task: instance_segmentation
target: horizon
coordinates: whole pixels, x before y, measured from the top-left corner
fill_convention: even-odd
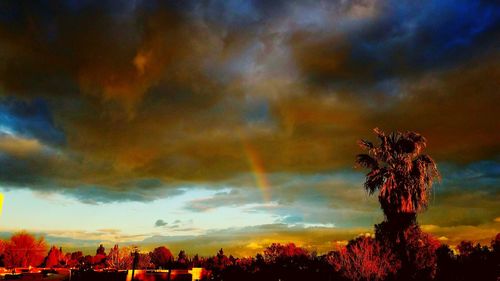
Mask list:
[[[4,196],[0,219],[0,237],[5,238],[21,230],[44,236],[49,244],[92,252],[102,243],[108,251],[114,244],[138,246],[146,251],[163,244],[174,251],[185,250],[188,254],[213,255],[220,248],[236,256],[254,255],[272,243],[291,243],[323,254],[362,234],[373,233],[373,226],[385,219],[376,194],[370,195],[363,189],[367,169],[355,167],[359,139],[375,140],[374,127],[385,131],[418,132],[428,140],[425,152],[435,160],[443,180],[434,182],[427,209],[417,215],[421,228],[452,247],[467,239],[487,246],[500,230],[500,131],[498,126],[500,39],[500,5],[487,1],[432,1],[421,3],[406,1],[228,1],[121,1],[65,1],[49,4],[0,2],[0,191]]]

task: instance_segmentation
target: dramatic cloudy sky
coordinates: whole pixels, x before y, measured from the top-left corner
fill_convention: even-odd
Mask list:
[[[359,234],[372,231],[373,225],[383,220],[376,197],[370,197],[361,189],[365,172],[353,167],[359,138],[373,139],[372,128],[418,131],[428,139],[427,152],[437,161],[443,177],[432,193],[429,209],[418,218],[423,228],[452,245],[465,238],[487,243],[500,229],[500,130],[498,114],[500,99],[500,7],[497,1],[270,1],[200,1],[0,1],[0,186],[5,198],[0,224],[3,235],[22,229],[46,236],[49,242],[71,248],[95,247],[99,243],[136,243],[146,248],[163,243],[172,248],[208,254],[223,246],[236,255],[253,253],[271,242],[291,242],[324,252]]]

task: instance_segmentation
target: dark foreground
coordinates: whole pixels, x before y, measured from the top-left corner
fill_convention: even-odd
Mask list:
[[[132,270],[86,270],[86,271],[62,269],[58,270],[44,270],[37,272],[27,272],[5,273],[0,276],[0,280],[44,280],[67,281],[156,281],[162,280],[181,281],[209,280],[220,281],[224,280],[245,281],[257,280],[266,281],[302,281],[307,280],[332,281],[365,280],[363,276],[353,276],[353,278],[347,278],[339,272],[318,268],[312,271],[295,268],[278,268],[256,271],[243,271],[237,268],[233,267],[211,273],[201,268],[188,270],[186,269],[167,271],[169,270],[136,270],[132,276]],[[439,272],[435,278],[428,280],[469,280],[496,281],[500,280],[500,264],[489,264],[490,268],[485,271],[485,264],[477,265],[476,270],[472,268],[459,270],[455,272]],[[381,280],[394,281],[394,278],[388,278],[382,279],[372,276],[374,280]]]

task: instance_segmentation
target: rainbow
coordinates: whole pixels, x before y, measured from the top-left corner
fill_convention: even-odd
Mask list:
[[[265,170],[263,163],[260,156],[258,152],[251,144],[247,142],[243,142],[244,149],[247,157],[247,159],[251,169],[257,185],[259,188],[262,194],[264,202],[267,203],[271,201],[271,195],[270,186]]]

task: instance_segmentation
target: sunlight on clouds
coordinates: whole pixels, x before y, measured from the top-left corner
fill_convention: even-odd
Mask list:
[[[134,57],[133,62],[134,66],[136,67],[139,74],[139,75],[143,75],[146,67],[150,58],[150,53],[148,53],[138,52],[136,56]]]
[[[19,137],[12,135],[0,135],[0,152],[4,152],[18,157],[24,157],[28,155],[40,152],[44,146],[36,139],[30,139]]]
[[[439,228],[439,226],[435,225],[421,225],[422,230],[426,231],[427,232],[431,232]]]
[[[362,1],[359,1],[354,4],[348,12],[348,15],[355,19],[367,19],[375,17],[377,15],[378,11],[377,3],[379,3],[379,1],[373,0],[366,0]]]
[[[264,247],[264,246],[255,242],[252,242],[247,245],[246,246],[246,247],[251,249],[254,250],[263,249]]]

